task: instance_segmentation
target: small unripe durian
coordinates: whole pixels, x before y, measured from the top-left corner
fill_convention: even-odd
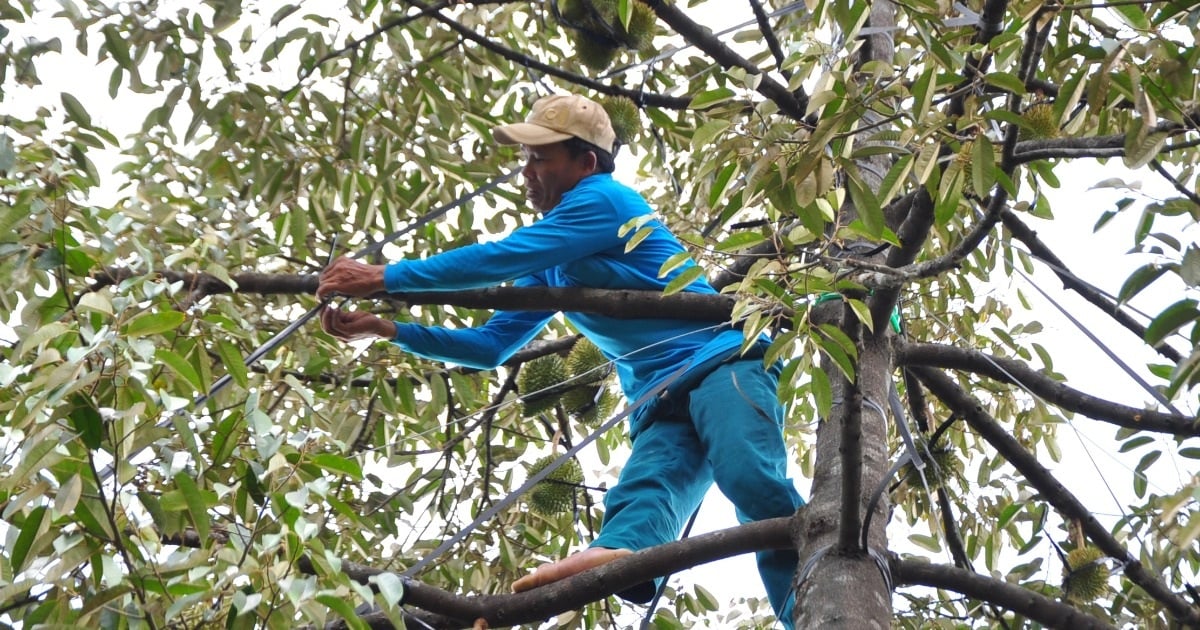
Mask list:
[[[561,357],[552,354],[535,359],[524,364],[518,376],[517,382],[518,390],[522,397],[524,417],[529,417],[550,409],[558,402],[561,392],[545,391],[562,383],[567,379],[567,370]]]
[[[620,50],[609,43],[596,38],[584,32],[573,31],[576,57],[585,66],[593,70],[603,70],[609,67],[615,59]]]
[[[529,502],[532,509],[537,512],[546,515],[562,513],[572,510],[577,502],[578,487],[583,481],[583,471],[577,460],[572,458],[567,460],[544,479],[533,486],[529,494]],[[531,466],[528,475],[533,476],[540,472],[557,459],[558,455],[543,456]]]
[[[585,385],[573,388],[564,394],[561,400],[565,409],[573,416],[586,426],[594,426],[611,415],[617,404],[617,396],[611,392],[606,385]]]
[[[1026,123],[1028,131],[1033,138],[1054,138],[1060,135],[1059,124],[1052,105],[1048,103],[1039,103],[1031,106],[1021,115]]]
[[[657,17],[653,10],[649,6],[638,0],[634,0],[628,26],[625,30],[624,43],[630,48],[641,51],[651,50],[653,44],[654,28]]]
[[[1067,556],[1067,566],[1064,570],[1063,592],[1067,600],[1075,602],[1091,602],[1107,592],[1110,570],[1106,564],[1098,561],[1106,555],[1096,547],[1084,546],[1072,550]]]
[[[580,338],[572,347],[565,361],[567,372],[575,383],[594,383],[607,377],[610,372],[607,368],[611,362],[594,343],[585,338]]]
[[[923,473],[930,490],[940,487],[949,477],[954,475],[958,461],[957,454],[953,449],[940,445],[927,449],[924,439],[918,439],[916,447],[925,464]],[[901,468],[900,475],[910,487],[921,487],[921,474],[911,462]]]
[[[600,102],[608,114],[617,140],[622,144],[627,144],[634,139],[641,127],[641,119],[639,109],[632,100],[623,96],[603,97]]]

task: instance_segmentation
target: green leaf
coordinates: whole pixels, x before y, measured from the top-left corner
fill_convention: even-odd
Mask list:
[[[810,372],[811,382],[810,387],[817,411],[822,417],[826,417],[831,413],[833,400],[832,391],[832,387],[826,372],[814,365]]]
[[[1149,31],[1152,27],[1146,12],[1142,6],[1131,4],[1114,3],[1109,6],[1113,10],[1131,27],[1137,30],[1144,31]]]
[[[909,540],[918,546],[931,552],[940,553],[941,549],[940,541],[936,537],[919,534],[909,534]]]
[[[971,168],[972,182],[976,195],[986,196],[995,181],[995,167],[993,146],[985,135],[980,134],[975,140],[972,147],[972,161]]]
[[[991,85],[1016,95],[1024,95],[1026,91],[1024,83],[1015,75],[1005,72],[995,72],[987,74],[984,78],[985,82]]]
[[[321,453],[312,456],[311,461],[316,465],[328,471],[348,476],[357,481],[361,480],[363,475],[360,464],[356,459],[327,453]]]
[[[7,134],[0,134],[0,174],[4,174],[11,170],[16,161],[16,156],[11,139]],[[15,225],[15,219],[10,225],[8,216],[6,213],[4,220],[0,221],[0,233],[7,233],[12,226]],[[27,216],[24,212],[18,215],[16,206],[12,206],[6,212],[16,216],[18,219]]]
[[[1165,267],[1152,263],[1143,266],[1133,272],[1125,281],[1118,293],[1118,302],[1125,303],[1163,275],[1167,270]]]
[[[860,322],[870,330],[873,331],[873,319],[868,305],[864,302],[860,300],[847,298],[846,302],[851,308]]]
[[[730,121],[722,119],[714,119],[705,123],[698,128],[693,135],[691,141],[691,146],[693,150],[702,150],[718,136],[726,130],[731,125]]]
[[[1147,133],[1143,136],[1135,133],[1130,133],[1126,143],[1126,153],[1123,157],[1123,162],[1128,169],[1137,169],[1146,165],[1158,155],[1163,146],[1170,136],[1165,132]]]
[[[123,332],[127,337],[138,337],[163,333],[179,327],[186,319],[186,315],[182,312],[172,310],[155,313],[147,313],[136,317],[126,325]]]
[[[380,573],[370,577],[369,581],[377,585],[380,593],[389,606],[396,606],[403,600],[405,591],[404,585],[400,577],[393,573]]]
[[[741,251],[757,245],[765,240],[765,236],[758,232],[754,232],[747,231],[733,234],[716,245],[715,250],[725,253]]]
[[[93,401],[87,395],[77,392],[70,397],[72,407],[68,415],[72,426],[79,435],[85,446],[91,450],[99,449],[101,445],[104,431],[103,419]]]
[[[354,609],[346,600],[339,596],[327,593],[323,593],[315,596],[315,600],[319,603],[324,605],[343,619],[348,626],[357,630],[362,630],[369,627],[361,619]]]
[[[1005,507],[997,520],[996,529],[1003,529],[1011,521],[1013,517],[1021,511],[1024,506],[1024,503],[1012,503]]]
[[[663,290],[663,295],[670,295],[681,291],[697,279],[701,277],[703,273],[703,268],[696,266],[691,266],[683,271],[669,282]]]
[[[40,506],[33,509],[25,519],[11,551],[11,565],[14,574],[18,573],[23,570],[29,553],[34,542],[40,533],[43,518],[47,510],[46,506]]]
[[[691,258],[690,252],[686,251],[681,251],[669,257],[663,262],[658,271],[658,277],[666,277],[672,271],[677,268],[690,262]]]
[[[175,475],[174,480],[187,506],[188,513],[201,541],[207,541],[210,533],[210,523],[205,498],[196,483],[188,473],[180,472]]]
[[[1192,299],[1185,299],[1174,303],[1156,317],[1148,326],[1145,335],[1145,342],[1153,346],[1159,344],[1168,336],[1187,324],[1200,318],[1200,313],[1197,309],[1197,301]]]
[[[188,361],[175,352],[164,348],[159,348],[155,353],[155,357],[162,363],[167,365],[174,372],[186,382],[194,391],[203,391],[206,389],[202,380],[199,374]]]
[[[74,122],[84,128],[89,128],[93,127],[91,118],[86,109],[78,99],[72,95],[66,92],[62,92],[60,96],[68,119]]]
[[[234,382],[240,387],[245,388],[248,384],[248,374],[244,359],[240,351],[236,345],[225,339],[221,339],[217,341],[217,351],[228,373]]]
[[[704,109],[731,99],[735,97],[735,92],[731,88],[722,87],[698,95],[692,99],[689,107],[692,109]]]

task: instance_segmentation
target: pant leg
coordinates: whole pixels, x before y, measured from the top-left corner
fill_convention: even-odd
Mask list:
[[[606,509],[600,533],[590,546],[629,549],[634,551],[675,541],[686,522],[712,484],[712,473],[692,423],[677,419],[659,418],[647,425],[638,435],[617,482],[606,494],[604,501]],[[656,585],[648,584],[619,594],[632,601],[643,603],[651,599]]]
[[[709,375],[691,392],[690,403],[691,416],[708,458],[716,484],[735,506],[739,521],[747,522],[792,515],[804,502],[786,471],[788,455],[783,433],[784,411],[777,398],[777,374],[764,368],[760,360],[748,359],[722,365]],[[798,564],[798,553],[794,550],[774,550],[757,553],[758,568],[771,605],[785,628],[792,628],[792,608],[791,583]]]

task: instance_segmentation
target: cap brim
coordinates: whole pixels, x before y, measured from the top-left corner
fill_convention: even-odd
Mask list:
[[[552,130],[543,126],[521,122],[498,127],[493,130],[494,139],[501,144],[520,144],[534,146],[550,144],[564,141],[572,137],[571,135]]]

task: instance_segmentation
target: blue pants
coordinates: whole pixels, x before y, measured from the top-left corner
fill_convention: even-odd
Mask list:
[[[783,437],[784,411],[777,398],[777,373],[765,369],[760,359],[747,359],[720,365],[691,390],[689,399],[675,409],[662,409],[634,439],[632,451],[615,486],[605,496],[606,511],[601,531],[591,546],[637,550],[674,541],[713,482],[734,505],[740,523],[791,515],[805,503],[786,474],[787,451]],[[771,605],[785,628],[792,628],[791,582],[799,560],[794,549],[758,552],[756,560]]]

